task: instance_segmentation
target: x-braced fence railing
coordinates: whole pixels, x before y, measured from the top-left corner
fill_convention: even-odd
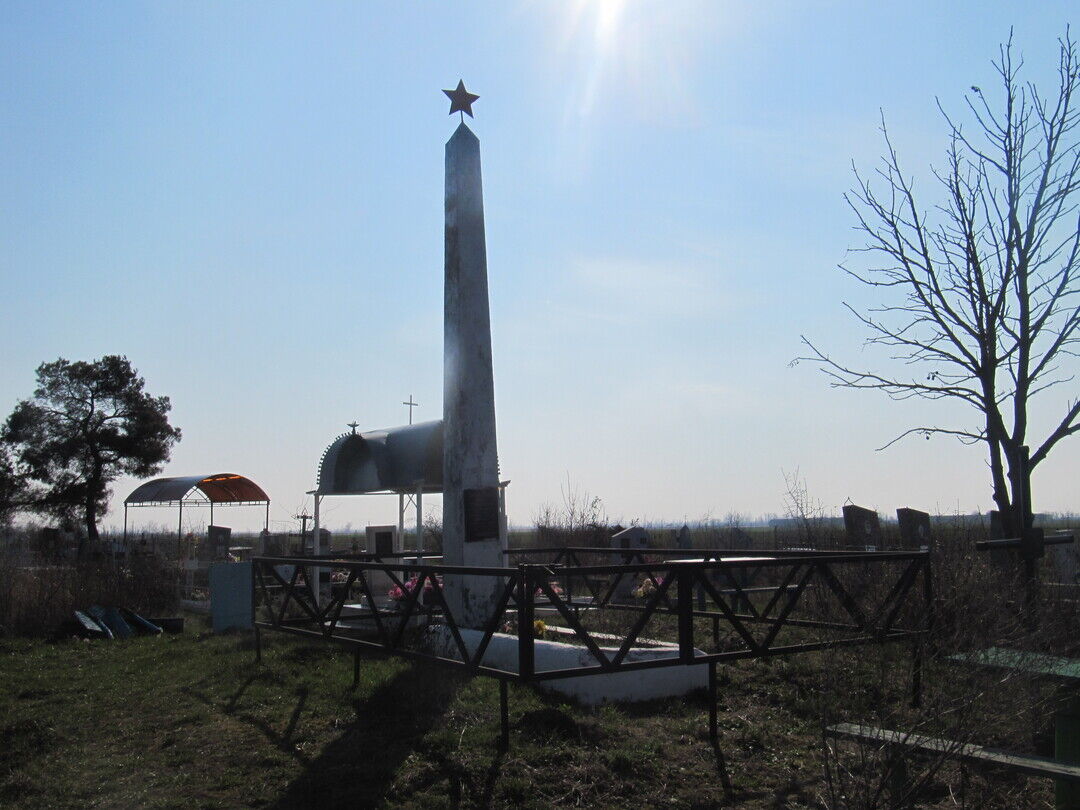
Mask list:
[[[615,565],[580,565],[581,555],[594,549],[560,549],[545,564],[523,563],[515,567],[482,568],[352,559],[297,557],[255,557],[252,598],[256,608],[256,656],[261,656],[261,630],[277,630],[338,643],[354,649],[354,677],[358,677],[361,650],[432,662],[500,679],[504,740],[507,734],[506,682],[530,682],[676,666],[708,665],[711,737],[716,738],[716,664],[728,660],[803,653],[835,647],[909,641],[912,645],[912,700],[917,703],[921,692],[922,639],[932,621],[932,584],[928,552],[835,553],[829,552],[726,556],[716,560],[688,559],[645,560],[644,556],[667,552],[618,550],[630,563]],[[536,667],[539,639],[538,612],[564,622],[560,638],[586,648],[590,661],[554,668]],[[495,598],[491,611],[478,626],[465,626],[451,605],[453,591],[466,577],[488,581]],[[659,654],[642,659],[631,654],[639,645],[657,643],[643,636],[650,626],[670,635]],[[626,611],[629,622],[613,635],[590,626],[592,617]],[[646,593],[631,600],[619,599],[619,582],[626,578],[641,582]],[[713,620],[712,647],[697,620]],[[584,582],[590,596],[576,597],[570,583]],[[318,585],[320,570],[334,573],[330,587]],[[400,598],[392,601],[379,592],[389,583]],[[749,571],[768,584],[749,587]],[[717,628],[723,623],[731,631],[722,643]],[[503,654],[488,655],[496,638]]]

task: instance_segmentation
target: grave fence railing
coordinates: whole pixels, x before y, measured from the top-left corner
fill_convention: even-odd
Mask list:
[[[734,660],[796,654],[847,646],[910,642],[913,703],[921,693],[922,640],[932,623],[933,598],[929,554],[925,551],[863,552],[750,552],[569,547],[508,553],[519,565],[493,568],[430,564],[413,553],[340,557],[255,557],[252,564],[257,659],[262,653],[261,631],[280,631],[342,645],[354,651],[354,678],[358,678],[362,651],[429,662],[500,679],[504,741],[507,736],[506,682],[534,682],[668,667],[708,665],[711,736],[716,737],[716,664]],[[465,627],[450,606],[453,588],[466,581],[483,583],[498,598],[481,626]],[[538,645],[562,643],[585,648],[572,665],[538,666]],[[643,659],[632,652],[649,646],[655,654]],[[619,563],[595,564],[594,560],[615,558]]]

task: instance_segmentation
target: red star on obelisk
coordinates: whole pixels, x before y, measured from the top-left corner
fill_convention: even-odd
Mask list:
[[[480,96],[468,92],[464,85],[463,80],[459,80],[457,87],[452,90],[443,89],[444,94],[451,100],[451,108],[448,114],[452,115],[456,111],[473,117],[471,106]]]

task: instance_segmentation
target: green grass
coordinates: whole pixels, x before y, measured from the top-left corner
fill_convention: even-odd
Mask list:
[[[336,648],[267,634],[262,665],[255,664],[249,635],[215,636],[201,631],[118,643],[0,641],[0,805],[15,807],[260,807],[643,806],[716,807],[724,796],[708,737],[705,695],[641,705],[588,710],[542,696],[530,688],[510,685],[511,745],[508,752],[499,751],[498,683],[392,659],[363,659],[359,688],[352,690],[351,654]],[[819,736],[812,721],[784,709],[783,678],[764,683],[762,664],[748,663],[727,669],[722,726],[725,750],[745,807],[808,807],[821,779]]]
[[[0,641],[0,807],[50,807],[274,807],[667,807],[700,808],[721,806],[723,795],[716,757],[708,739],[706,696],[588,710],[516,685],[510,686],[511,744],[508,751],[499,750],[498,682],[391,659],[363,658],[359,688],[352,689],[351,654],[336,647],[265,633],[263,663],[254,663],[251,635],[212,635],[190,619],[187,634],[116,642]],[[822,705],[841,706],[848,720],[859,696],[815,653],[784,660],[744,661],[720,668],[721,744],[741,808],[819,808],[825,789],[821,732]],[[890,695],[870,694],[866,700],[901,702],[907,678],[901,678]],[[873,660],[865,651],[845,659],[851,667]]]

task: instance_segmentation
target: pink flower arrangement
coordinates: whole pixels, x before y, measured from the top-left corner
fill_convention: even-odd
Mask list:
[[[562,596],[564,592],[560,585],[556,581],[552,581],[548,584],[552,592],[557,596]],[[542,589],[538,587],[534,594],[534,598],[540,597],[544,597],[545,595]]]
[[[403,601],[410,597],[417,588],[420,580],[418,576],[413,576],[404,583],[404,587],[396,585],[391,588],[388,592],[388,596],[391,600],[398,601]],[[442,582],[440,578],[435,577],[436,585],[433,585],[432,578],[429,577],[424,579],[423,595],[421,596],[426,597],[434,592],[437,588],[441,593],[442,587]]]

